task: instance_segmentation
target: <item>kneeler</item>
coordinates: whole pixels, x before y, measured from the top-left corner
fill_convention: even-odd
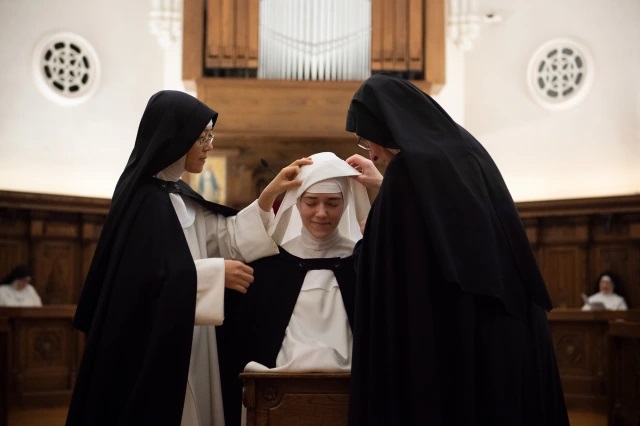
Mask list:
[[[346,372],[327,373],[243,372],[239,376],[243,381],[243,403],[247,411],[247,426],[347,426],[348,408],[350,373]]]

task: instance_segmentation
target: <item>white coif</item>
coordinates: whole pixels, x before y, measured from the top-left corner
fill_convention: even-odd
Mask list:
[[[265,79],[308,80],[363,80],[370,76],[371,0],[260,0],[259,57],[258,78]]]

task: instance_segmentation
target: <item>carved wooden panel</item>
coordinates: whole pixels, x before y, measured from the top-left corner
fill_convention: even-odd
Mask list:
[[[32,391],[49,391],[66,387],[69,375],[70,353],[70,335],[72,331],[69,320],[56,320],[52,319],[44,321],[25,321],[21,330],[20,341],[22,358],[21,359],[21,389]]]
[[[0,317],[7,317],[10,325],[10,356],[9,362],[10,384],[9,389],[12,405],[24,408],[46,405],[68,403],[82,351],[83,336],[73,328],[71,323],[75,310],[75,306],[51,306],[39,308],[0,308]]]
[[[347,425],[350,373],[243,373],[244,387],[243,403],[247,409],[247,426],[293,426],[319,424],[317,419],[322,419],[322,426],[338,426]]]
[[[557,360],[562,380],[564,394],[568,404],[574,407],[586,407],[594,403],[604,408],[606,398],[605,387],[605,368],[606,362],[605,351],[607,322],[594,323],[588,322],[574,322],[572,323],[551,323],[551,332]]]
[[[18,264],[24,263],[31,266],[33,283],[44,304],[69,304],[77,302],[84,278],[88,270],[102,227],[110,201],[105,199],[0,191],[0,275],[4,275]]]
[[[640,319],[640,311],[607,311],[585,312],[578,310],[565,310],[560,309],[551,311],[548,315],[549,325],[566,401],[569,408],[605,410],[607,403],[608,358],[609,354],[607,333],[609,328],[609,324],[622,319],[635,320]]]
[[[571,307],[577,306],[581,304],[580,297],[585,281],[586,251],[582,247],[570,246],[545,246],[539,250],[539,260],[542,274],[545,281],[554,307],[558,308]]]
[[[258,18],[259,0],[206,0],[206,43],[205,64],[206,68],[229,69],[238,69],[257,68],[258,56]]]
[[[78,301],[80,297],[81,292],[84,279],[87,275],[97,246],[97,242],[92,242],[90,243],[84,243],[82,247],[82,256],[80,268],[81,279],[77,280],[71,289],[72,301]]]
[[[376,71],[411,71],[422,76],[424,68],[424,24],[423,17],[426,9],[424,0],[372,0],[371,5],[372,22],[371,27],[371,70]]]
[[[540,228],[539,220],[536,218],[527,218],[522,221],[524,226],[527,237],[533,249],[535,250],[539,244],[540,240],[539,234]]]
[[[79,242],[75,241],[39,241],[34,243],[33,251],[34,257],[33,268],[37,273],[38,281],[34,281],[33,285],[41,296],[44,304],[68,304],[76,302],[72,299],[74,290],[72,284],[78,281],[77,271],[80,264],[79,251]]]
[[[588,374],[592,368],[592,362],[590,354],[591,349],[589,331],[588,329],[578,329],[574,326],[568,325],[559,325],[554,327],[553,336],[553,341],[556,352],[558,366],[566,372],[574,374]]]
[[[608,377],[610,402],[609,407],[609,424],[619,426],[635,426],[639,424],[640,416],[640,322],[619,322],[611,324],[609,332],[610,340],[609,372]]]
[[[93,256],[95,252],[99,238],[103,228],[104,217],[95,215],[82,215],[82,236],[81,251],[82,257],[79,272],[81,279],[77,280],[73,286],[72,291],[72,296],[71,300],[75,301],[79,300],[82,288],[82,280],[87,276]]]
[[[635,214],[623,213],[611,213],[593,215],[591,220],[592,238],[594,242],[613,242],[626,241],[631,234],[631,230],[634,225],[640,223],[640,216]]]
[[[589,237],[588,217],[563,217],[561,218],[545,219],[541,221],[540,240],[546,244],[557,243],[586,243]]]
[[[17,265],[29,263],[28,254],[28,244],[26,239],[20,239],[16,240],[10,239],[0,238],[0,279],[4,277],[11,269]]]
[[[77,239],[80,234],[78,216],[73,214],[42,212],[31,212],[31,228],[30,233],[32,238],[60,238]]]
[[[9,375],[10,339],[10,328],[8,320],[0,317],[0,426],[8,426],[9,402],[8,396],[9,392]]]
[[[8,208],[0,208],[0,231],[1,235],[9,237],[23,238],[27,238],[29,229],[28,222],[28,216],[27,211],[14,208]]]
[[[101,231],[102,231],[104,216],[86,215],[82,215],[81,229],[82,237],[83,241],[97,242],[100,236]]]
[[[29,263],[28,238],[28,232],[29,228],[27,211],[5,207],[0,209],[0,278],[2,278],[16,265]]]

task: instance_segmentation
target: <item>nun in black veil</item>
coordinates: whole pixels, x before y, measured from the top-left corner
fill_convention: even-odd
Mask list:
[[[431,98],[408,81],[385,73],[369,77],[354,95],[348,113],[346,130],[356,134],[358,146],[369,151],[371,160],[355,154],[346,161],[364,173],[352,178],[379,192],[368,217],[358,251],[350,425],[569,425],[566,409],[545,311],[551,310],[551,302],[516,207],[496,165],[482,145]],[[384,180],[373,162],[386,164]]]
[[[213,146],[213,130],[219,114],[194,97],[180,91],[161,91],[151,96],[141,119],[135,143],[127,164],[116,186],[111,205],[86,278],[73,322],[75,327],[86,334],[86,343],[67,417],[67,425],[97,426],[130,425],[203,426],[224,425],[215,327],[224,321],[224,295],[226,291],[246,292],[253,279],[253,269],[244,263],[280,252],[265,230],[273,213],[261,208],[258,200],[241,211],[207,201],[180,178],[185,172],[200,173]],[[309,159],[302,159],[281,170],[272,186],[276,194],[301,185],[295,178],[301,165],[311,163]]]

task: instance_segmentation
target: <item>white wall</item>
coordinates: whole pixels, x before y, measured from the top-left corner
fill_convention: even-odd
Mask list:
[[[464,67],[465,61],[465,53],[462,49],[458,49],[450,39],[447,39],[446,46],[446,82],[437,95],[432,96],[447,112],[455,121],[463,125],[465,121],[465,71]]]
[[[452,116],[471,131],[486,147],[498,164],[516,201],[635,193],[640,191],[640,63],[640,0],[477,0],[482,12],[497,11],[505,18],[500,24],[482,24],[479,37],[470,51],[462,52],[449,42],[447,46],[447,84],[437,98]],[[0,78],[0,189],[33,192],[109,197],[130,153],[141,114],[150,95],[164,88],[181,88],[176,83],[181,65],[179,47],[164,52],[149,31],[150,0],[41,0],[0,0],[0,40],[3,50]],[[91,42],[99,55],[102,67],[101,87],[92,99],[80,106],[62,107],[44,98],[35,87],[31,66],[34,45],[47,33],[60,30],[75,32]],[[525,79],[527,63],[536,48],[546,40],[563,36],[573,37],[587,44],[595,58],[596,76],[591,94],[575,107],[566,111],[550,112],[537,105],[528,95]]]
[[[0,104],[0,189],[33,192],[110,197],[131,151],[140,117],[150,95],[164,87],[164,54],[157,41],[148,30],[150,1],[113,0],[109,1],[85,0],[0,0],[0,43],[3,47],[0,86],[2,97]],[[45,98],[36,88],[32,74],[32,56],[35,45],[46,34],[58,31],[70,31],[83,37],[91,43],[97,52],[102,68],[100,89],[88,102],[77,106],[60,106]]]
[[[482,11],[500,11],[504,21],[496,24],[484,24],[473,49],[465,55],[465,125],[483,144],[495,159],[515,200],[538,200],[638,193],[640,188],[640,51],[637,44],[640,40],[640,0],[484,0],[479,3]],[[527,92],[526,71],[529,59],[538,47],[546,41],[557,37],[567,37],[581,41],[588,47],[595,61],[595,80],[588,96],[572,109],[552,112],[536,104]]]

